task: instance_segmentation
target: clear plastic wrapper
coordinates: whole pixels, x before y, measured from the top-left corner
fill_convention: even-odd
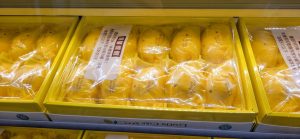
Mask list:
[[[250,37],[252,48],[261,78],[268,100],[271,110],[277,112],[300,112],[300,87],[297,81],[299,77],[300,72],[292,69],[299,67],[299,65],[292,66],[288,66],[284,59],[279,47],[271,30],[273,30],[279,27],[277,26],[273,27],[264,27],[266,28],[253,27],[249,29]]]
[[[106,25],[98,25],[92,24],[87,26],[80,39],[79,47],[71,57],[63,72],[63,76],[60,81],[60,94],[56,99],[62,101],[101,104],[132,106],[162,108],[206,109],[245,109],[239,73],[234,54],[234,38],[229,23],[211,23],[209,24],[173,24],[151,25],[131,25],[124,47],[120,61],[112,63],[112,68],[103,67],[99,68],[97,74],[92,73],[90,66],[97,66],[97,62],[93,61],[98,55],[101,59],[101,53],[106,46],[100,45],[102,40],[107,38]],[[114,51],[108,52],[108,56],[115,55]],[[91,75],[96,78],[90,78],[87,74]],[[105,60],[102,64],[110,63]]]
[[[3,127],[4,131],[1,133],[0,134],[0,139],[76,139],[79,137],[80,133],[80,131],[72,130],[51,129],[33,128],[14,127]],[[2,128],[1,126],[0,129]]]
[[[28,100],[33,98],[39,90],[43,82],[45,77],[49,71],[55,57],[67,33],[69,26],[68,24],[65,25],[49,23],[49,24],[44,23],[28,24],[4,24],[0,24],[0,99],[21,99]]]

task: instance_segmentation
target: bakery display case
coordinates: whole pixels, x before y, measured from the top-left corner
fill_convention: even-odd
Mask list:
[[[158,138],[179,138],[183,136],[191,138],[300,138],[300,100],[299,87],[300,25],[300,3],[293,0],[282,1],[278,0],[226,0],[207,1],[187,0],[122,1],[118,0],[104,1],[89,0],[77,1],[29,0],[25,2],[14,0],[4,0],[0,5],[0,125],[8,129],[5,133],[5,137],[16,138],[43,138],[39,135],[46,135],[46,128],[71,129],[81,130],[78,138],[137,138],[149,138],[148,133]],[[13,131],[23,131],[21,137]],[[105,134],[118,134],[111,137]]]

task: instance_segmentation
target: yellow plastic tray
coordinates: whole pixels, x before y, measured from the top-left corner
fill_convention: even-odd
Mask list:
[[[164,119],[187,120],[212,121],[233,122],[254,122],[257,111],[257,108],[254,96],[250,79],[245,61],[238,34],[236,28],[234,18],[207,18],[185,17],[154,17],[148,16],[150,17],[84,17],[79,24],[67,50],[64,58],[60,66],[44,102],[48,112],[52,114],[78,115],[83,116],[101,116],[110,117],[133,118],[143,118]],[[105,104],[83,104],[68,102],[62,102],[55,99],[59,94],[59,81],[62,76],[64,68],[73,54],[78,50],[78,45],[83,36],[84,26],[89,23],[106,24],[111,24],[115,23],[124,24],[128,23],[133,24],[150,24],[185,23],[187,22],[204,24],[205,25],[211,22],[226,22],[231,24],[231,28],[233,29],[235,38],[235,44],[236,59],[240,74],[243,87],[243,92],[245,100],[245,104],[246,110],[241,111],[233,110],[207,110],[164,108],[143,108],[128,106],[117,106]]]
[[[83,130],[75,130],[61,129],[57,129],[43,128],[39,128],[23,127],[6,127],[8,126],[1,127],[0,125],[0,129],[3,129],[17,134],[28,133],[37,133],[41,132],[45,133],[50,132],[55,132],[56,136],[58,134],[60,135],[69,136],[69,139],[81,139],[81,138],[83,134]],[[1,132],[0,134],[0,139],[1,137]]]
[[[247,25],[251,25],[257,27],[269,27],[276,26],[280,27],[287,26],[299,26],[300,24],[300,18],[241,18],[238,25],[239,29],[244,52],[250,74],[252,81],[253,86],[257,101],[259,110],[258,117],[258,121],[262,123],[269,124],[279,125],[284,126],[293,126],[300,127],[300,114],[291,113],[285,112],[272,112],[272,111],[269,105],[267,96],[260,76],[252,49],[248,31],[247,29]]]
[[[120,136],[122,136],[129,137],[129,139],[164,139],[185,139],[183,138],[190,139],[211,139],[211,137],[198,137],[188,136],[172,135],[154,134],[137,133],[119,132],[114,132],[96,131],[90,131],[86,130],[84,134],[82,139],[107,139],[107,136],[111,136],[112,138],[114,135],[116,139],[116,136],[119,136],[119,138],[121,138]],[[110,139],[112,139],[111,137]]]
[[[9,23],[20,24],[29,23],[27,24],[34,23],[60,23],[64,24],[69,23],[70,25],[69,30],[54,60],[52,65],[41,86],[34,99],[30,100],[1,100],[0,98],[0,111],[6,111],[27,112],[43,112],[45,109],[42,103],[45,97],[49,87],[51,84],[52,80],[55,75],[57,69],[64,55],[64,53],[67,47],[78,21],[78,17],[65,17],[45,16],[1,16],[0,19],[0,23]]]

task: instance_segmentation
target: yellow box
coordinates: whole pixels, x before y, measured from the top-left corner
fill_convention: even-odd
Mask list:
[[[27,112],[25,113],[32,112],[44,112],[45,110],[44,106],[42,104],[53,78],[64,55],[64,53],[68,45],[72,35],[74,31],[78,21],[78,17],[70,17],[48,16],[3,16],[1,17],[0,18],[0,23],[15,24],[17,25],[42,23],[54,23],[69,24],[69,29],[67,34],[54,60],[53,59],[53,64],[50,69],[45,78],[39,90],[35,96],[34,99],[30,100],[26,100],[0,99],[0,112]]]
[[[41,128],[23,127],[0,127],[0,137],[1,139],[4,138],[4,139],[9,138],[24,139],[39,138],[47,138],[56,139],[60,138],[69,139],[81,139],[83,132],[82,130],[77,130],[59,129]]]
[[[191,136],[172,135],[154,134],[137,133],[119,132],[114,132],[96,131],[90,131],[86,130],[84,134],[82,139],[182,139],[186,138],[191,139],[211,139],[211,137],[207,137]]]
[[[125,118],[138,118],[161,119],[184,120],[190,120],[214,122],[253,122],[257,113],[257,109],[250,79],[240,43],[236,28],[234,18],[208,18],[186,17],[154,17],[148,16],[150,17],[84,17],[79,24],[74,36],[71,41],[57,74],[54,79],[54,81],[49,90],[49,92],[44,102],[45,105],[49,114],[71,115],[88,116],[118,117]],[[131,23],[141,24],[186,23],[186,22],[207,24],[211,22],[225,22],[231,25],[232,30],[234,31],[235,43],[234,49],[235,53],[235,60],[237,61],[239,72],[241,77],[243,92],[245,100],[245,110],[241,111],[235,110],[214,110],[186,109],[164,108],[142,108],[127,106],[120,106],[104,104],[82,104],[67,102],[62,102],[55,99],[59,94],[59,82],[62,76],[64,68],[72,55],[76,53],[79,41],[83,37],[82,32],[84,31],[84,27],[87,23],[108,24],[116,23],[121,24]]]
[[[300,127],[300,114],[284,112],[273,112],[270,107],[266,93],[261,78],[260,74],[258,70],[253,51],[251,45],[250,39],[249,38],[248,25],[251,25],[255,27],[270,27],[274,26],[279,27],[296,26],[300,26],[300,18],[241,18],[238,25],[240,33],[241,39],[242,44],[251,78],[258,105],[259,111],[258,116],[258,120],[259,124],[273,125],[280,126],[285,126]]]

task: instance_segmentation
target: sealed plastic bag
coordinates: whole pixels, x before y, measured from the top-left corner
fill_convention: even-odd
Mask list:
[[[278,57],[281,57],[279,50],[274,38],[273,37],[272,33],[268,31],[264,31],[257,31],[253,33],[252,38],[253,39],[252,43],[253,51],[255,55],[255,58],[257,63],[260,67],[260,69],[265,68],[275,67],[279,61],[278,62]]]
[[[292,62],[298,58],[296,55],[292,55],[289,53],[299,53],[296,48],[300,46],[295,43],[293,45],[293,34],[289,34],[292,30],[296,32],[300,30],[296,28],[292,29],[288,28],[282,28],[286,31],[281,31],[279,35],[277,32],[281,29],[277,27],[274,28],[270,27],[264,28],[257,28],[250,30],[252,47],[255,58],[266,93],[269,103],[271,109],[276,112],[300,112],[300,88],[298,80],[299,80],[299,70],[294,70],[299,68],[299,63],[292,66],[290,62]],[[284,43],[287,41],[290,45]],[[291,41],[287,39],[292,39]]]
[[[63,73],[59,87],[61,92],[56,99],[69,102],[84,103],[90,103],[139,107],[166,108],[201,109],[244,109],[244,105],[241,84],[233,53],[234,49],[233,36],[229,24],[223,23],[212,23],[208,25],[184,24],[141,25],[98,25],[92,24],[88,26],[79,39],[78,48],[71,57]]]
[[[201,52],[203,59],[209,62],[217,64],[220,64],[227,60],[229,60],[233,58],[233,49],[232,34],[231,30],[229,26],[225,24],[211,24],[206,28],[202,34],[201,44]]]
[[[116,79],[112,80],[104,80],[102,84],[101,85],[101,100],[103,104],[107,104],[124,105],[128,105],[129,103],[129,96],[132,91],[131,89],[133,82],[134,76],[136,72],[134,69],[134,59],[130,58],[126,59],[123,59],[121,64],[120,66],[120,70]]]
[[[200,27],[194,26],[189,27],[188,25],[188,27],[184,27],[177,32],[172,40],[171,46],[172,46],[170,53],[170,56],[174,61],[179,62],[190,60],[195,60],[199,59],[201,49],[200,44]]]
[[[157,28],[153,27],[147,27],[141,29],[141,33],[138,42],[138,51],[139,57],[147,62],[153,63],[160,62],[160,61],[165,59],[168,57],[169,51],[170,43],[166,35],[162,31]]]
[[[238,79],[235,74],[234,68],[232,66],[232,61],[228,61],[220,65],[212,65],[210,73],[208,76],[207,88],[208,94],[207,92],[206,102],[207,108],[221,108],[223,107],[228,109],[233,108],[231,109],[240,108],[241,106],[242,102],[238,85]]]
[[[134,80],[132,86],[132,90],[130,96],[132,100],[132,105],[139,106],[147,106],[160,107],[164,107],[165,100],[166,96],[164,87],[166,80],[166,76],[164,71],[159,67],[147,67],[149,68],[145,68],[138,70],[137,74],[134,76]]]
[[[82,60],[80,61],[78,61],[74,66],[75,70],[72,71],[68,77],[70,77],[68,79],[63,86],[63,91],[64,91],[68,92],[64,98],[66,101],[75,102],[86,102],[95,103],[95,100],[98,99],[98,95],[97,92],[98,86],[91,80],[84,78],[84,75],[87,64],[88,63]]]
[[[199,61],[193,60],[195,61],[189,61],[183,62],[171,68],[170,71],[168,80],[166,84],[167,93],[169,98],[169,102],[168,106],[171,107],[192,108],[203,108],[205,99],[204,96],[206,92],[207,72],[204,70],[208,67],[207,66],[203,61]]]
[[[48,23],[35,24],[27,24],[21,25],[14,24],[10,25],[4,24],[0,24],[0,99],[22,99],[29,100],[33,99],[36,94],[39,90],[46,76],[49,71],[55,57],[66,35],[68,30],[68,26],[64,25]]]

